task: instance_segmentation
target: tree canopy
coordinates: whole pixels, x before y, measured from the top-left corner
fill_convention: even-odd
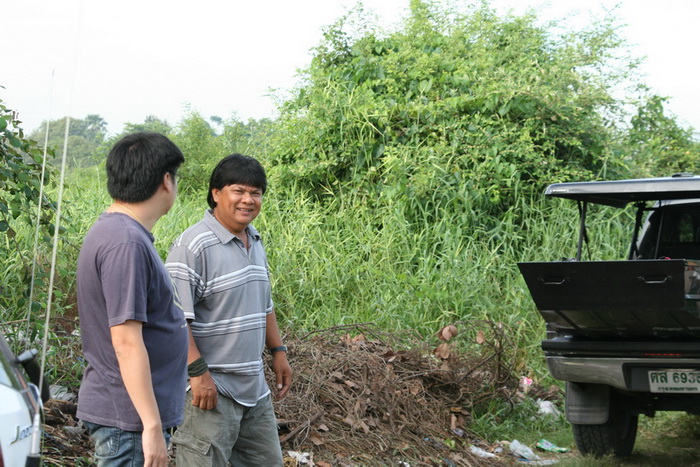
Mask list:
[[[645,93],[631,120],[630,128],[623,139],[622,150],[635,175],[669,175],[678,172],[700,173],[700,142],[693,140],[693,129],[681,127],[673,116],[669,116],[665,111],[664,106],[667,99],[661,96]]]
[[[70,118],[67,146],[67,163],[69,167],[81,167],[94,165],[100,160],[101,152],[101,145],[104,141],[107,134],[107,122],[100,116],[96,114],[89,114],[84,119]],[[64,146],[66,124],[69,118],[65,117],[59,119],[43,122],[41,126],[30,133],[30,137],[42,145],[46,142],[47,146],[57,154],[61,154]],[[48,139],[45,137],[48,128]]]
[[[397,30],[385,34],[367,20],[360,6],[327,29],[301,85],[282,109],[272,155],[273,172],[285,183],[301,185],[321,196],[355,189],[375,195],[369,199],[412,200],[415,205],[453,206],[468,202],[494,207],[512,203],[516,184],[541,188],[542,184],[573,179],[611,178],[629,173],[627,164],[639,161],[637,156],[620,157],[620,134],[624,132],[627,101],[615,96],[615,90],[632,79],[637,62],[628,56],[612,15],[581,30],[562,34],[555,33],[555,23],[539,25],[535,14],[498,16],[485,2],[463,11],[446,2],[412,0],[410,15]],[[633,125],[633,131],[644,131],[641,113]],[[657,143],[652,151],[665,149]]]

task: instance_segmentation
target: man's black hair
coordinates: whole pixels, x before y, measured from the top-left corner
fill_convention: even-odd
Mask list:
[[[213,198],[212,189],[222,189],[226,186],[234,184],[238,184],[252,187],[260,189],[264,195],[267,188],[267,181],[265,171],[260,163],[255,158],[236,153],[234,153],[223,158],[214,169],[211,175],[207,199],[209,205],[212,209],[216,207],[216,203]]]
[[[106,166],[108,182],[108,190],[111,197],[116,200],[131,203],[146,201],[153,196],[162,182],[164,174],[169,173],[174,177],[179,167],[185,160],[183,155],[179,148],[164,135],[153,132],[139,132],[125,136],[113,146],[107,158]]]

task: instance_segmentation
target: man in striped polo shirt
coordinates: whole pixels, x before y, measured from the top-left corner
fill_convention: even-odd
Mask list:
[[[272,352],[272,366],[276,380],[277,398],[284,398],[291,387],[292,373],[281,338],[273,307],[266,255],[258,231],[250,224],[260,212],[267,183],[264,169],[255,158],[233,153],[221,160],[211,175],[207,202],[211,209],[206,211],[202,220],[184,231],[172,246],[165,265],[173,278],[190,327],[190,341],[188,357],[188,371],[190,382],[185,411],[185,420],[173,437],[177,464],[188,467],[238,465],[255,466],[283,466],[282,457],[270,392],[265,379],[262,355],[266,347]]]

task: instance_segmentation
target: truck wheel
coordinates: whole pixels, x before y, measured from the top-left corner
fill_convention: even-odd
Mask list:
[[[611,409],[607,423],[594,425],[572,424],[573,435],[578,449],[584,455],[588,454],[599,457],[612,454],[618,457],[629,457],[635,443],[638,421],[638,415],[626,410],[615,410]]]

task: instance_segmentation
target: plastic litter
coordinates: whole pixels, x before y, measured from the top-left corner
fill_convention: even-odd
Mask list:
[[[538,413],[542,415],[550,415],[556,417],[560,416],[560,413],[553,402],[540,399],[537,399],[536,402],[538,406]]]
[[[564,453],[570,451],[570,449],[558,446],[545,439],[541,439],[536,443],[536,447],[542,450],[551,452],[555,452]]]
[[[313,462],[311,453],[303,452],[291,451],[287,451],[288,455],[293,459],[299,464],[305,465],[306,464],[310,465],[314,465]]]
[[[58,385],[50,385],[50,394],[51,398],[58,400],[71,402],[77,400],[77,395],[68,390],[66,387]]]
[[[492,458],[496,457],[496,455],[476,446],[472,445],[469,448],[470,452],[471,452],[476,455],[483,458]]]
[[[518,463],[522,463],[530,465],[551,465],[556,464],[560,461],[557,459],[544,459],[536,460],[518,459],[517,461]]]
[[[521,443],[517,440],[510,441],[509,447],[511,451],[516,457],[520,457],[532,461],[538,461],[542,459],[536,454],[527,446]]]

